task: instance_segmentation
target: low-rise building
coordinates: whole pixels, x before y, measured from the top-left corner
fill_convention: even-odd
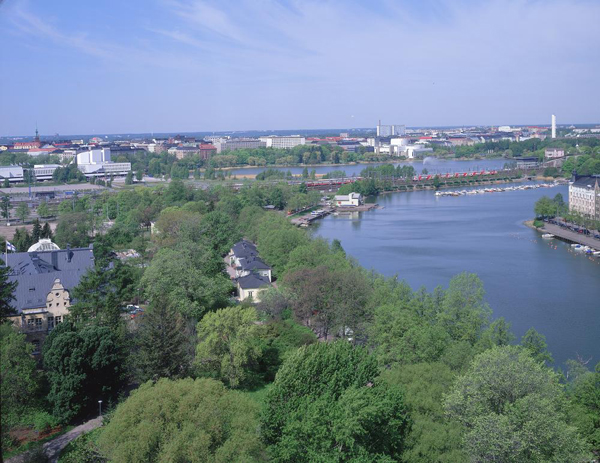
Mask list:
[[[111,161],[111,152],[110,148],[96,148],[84,151],[77,154],[77,168],[87,177],[99,177],[112,175],[119,176],[126,176],[131,170],[131,163],[125,162],[116,163]]]
[[[236,280],[239,297],[241,301],[251,298],[253,302],[260,302],[260,293],[272,286],[269,278],[253,273],[248,274],[248,275],[241,277]]]
[[[334,198],[334,202],[335,206],[346,207],[352,207],[359,206],[362,202],[362,194],[353,192],[347,195],[336,195]]]
[[[232,151],[242,149],[252,149],[263,148],[267,146],[266,142],[258,139],[240,138],[234,138],[236,139],[231,139],[219,141],[215,141],[214,144],[217,154],[225,151]]]
[[[276,136],[268,136],[260,137],[259,140],[265,143],[268,148],[288,149],[300,145],[306,145],[306,138],[299,135],[285,136]]]
[[[584,216],[600,220],[600,175],[590,176],[581,176],[574,175],[569,185],[569,211],[578,213]]]
[[[546,148],[545,151],[545,158],[547,159],[551,159],[560,158],[565,156],[565,152],[564,149],[554,148]]]
[[[12,305],[17,310],[17,315],[10,317],[13,323],[21,332],[25,333],[28,341],[34,343],[34,354],[39,352],[45,338],[50,331],[58,324],[65,320],[72,301],[70,291],[79,284],[82,277],[86,272],[94,267],[93,247],[61,250],[47,239],[33,245],[28,252],[10,253],[6,255],[7,264],[10,269],[8,278],[9,282],[17,282]]]
[[[197,146],[179,146],[173,147],[168,149],[168,153],[174,155],[179,159],[182,159],[194,155],[198,155],[201,159],[206,160],[210,158],[214,154],[217,152],[217,148],[211,144],[201,144]]]

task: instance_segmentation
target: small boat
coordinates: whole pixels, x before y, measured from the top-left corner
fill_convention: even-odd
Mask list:
[[[571,244],[572,249],[573,248],[579,247],[582,245],[577,244],[576,242],[575,244]]]
[[[593,254],[594,256],[599,257],[600,257],[600,251],[594,251]]]
[[[555,236],[553,234],[547,233],[546,234],[542,234],[542,238],[545,239],[553,239]]]

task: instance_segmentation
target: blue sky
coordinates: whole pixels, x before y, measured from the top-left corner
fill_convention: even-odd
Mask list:
[[[489,125],[547,123],[554,112],[560,123],[600,123],[600,0],[410,0],[315,0],[299,1],[255,0],[102,0],[6,0],[0,4],[0,135],[25,135],[33,132],[36,120],[42,134],[103,133],[366,127],[375,126],[377,120],[411,126],[479,124]]]

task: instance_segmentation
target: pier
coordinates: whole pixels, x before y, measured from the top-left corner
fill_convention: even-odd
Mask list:
[[[586,235],[575,232],[550,223],[545,223],[543,228],[536,228],[537,231],[544,233],[549,233],[555,236],[555,237],[571,243],[575,243],[590,247],[596,250],[600,250],[600,239],[594,238],[594,235]]]

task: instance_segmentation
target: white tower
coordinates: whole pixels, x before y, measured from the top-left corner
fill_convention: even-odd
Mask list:
[[[554,115],[552,115],[552,133],[551,138],[554,139],[556,138],[556,116]]]

